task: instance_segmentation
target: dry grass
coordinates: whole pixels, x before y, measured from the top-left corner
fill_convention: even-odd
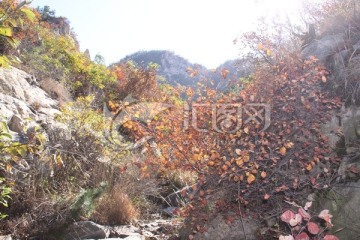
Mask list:
[[[124,191],[124,190],[120,185],[116,185],[106,194],[99,200],[95,208],[95,210],[91,217],[95,222],[102,224],[119,225],[124,224],[128,224],[139,217],[139,213],[134,206],[132,202],[128,196]]]

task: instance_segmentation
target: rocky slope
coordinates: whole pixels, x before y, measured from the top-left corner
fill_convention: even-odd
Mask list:
[[[157,70],[158,75],[164,77],[166,82],[172,85],[189,86],[197,87],[197,81],[203,80],[206,84],[213,80],[213,87],[219,90],[226,90],[229,81],[239,80],[242,77],[247,77],[251,72],[251,65],[249,61],[243,60],[231,60],[227,61],[216,68],[211,70],[199,64],[195,64],[190,62],[184,58],[168,51],[141,51],[130,55],[121,60],[119,62],[133,61],[139,65],[145,67],[150,63],[155,63],[159,65],[158,72]],[[221,70],[227,70],[229,74],[225,77],[222,77]],[[198,73],[191,77],[191,70],[196,71]]]

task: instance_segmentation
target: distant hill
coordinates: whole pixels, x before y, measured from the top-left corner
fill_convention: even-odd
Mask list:
[[[141,66],[145,67],[150,63],[155,63],[159,65],[158,71],[158,75],[164,77],[167,83],[176,86],[196,86],[199,81],[209,86],[223,90],[225,89],[229,81],[237,80],[241,77],[248,76],[251,70],[251,65],[240,60],[230,60],[219,66],[218,68],[210,70],[199,64],[195,64],[190,62],[184,58],[173,53],[173,52],[162,50],[155,50],[151,51],[140,51],[127,56],[119,61],[120,63],[129,61],[130,60]],[[224,71],[228,72],[227,76],[223,75]]]

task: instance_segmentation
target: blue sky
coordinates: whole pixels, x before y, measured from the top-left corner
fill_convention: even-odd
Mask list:
[[[104,56],[107,64],[118,61],[125,56],[140,50],[170,50],[194,63],[200,63],[210,68],[214,68],[227,60],[236,58],[241,50],[232,41],[242,33],[253,29],[256,21],[260,16],[272,14],[276,11],[290,11],[296,7],[298,0],[33,0],[32,7],[48,5],[56,11],[56,15],[68,17],[73,28],[78,37],[82,50],[89,49],[92,57],[99,53]]]

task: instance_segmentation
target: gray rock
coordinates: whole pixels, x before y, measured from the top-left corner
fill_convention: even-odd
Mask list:
[[[81,222],[78,222],[73,224],[66,230],[67,234],[63,237],[63,239],[70,240],[93,239],[104,239],[109,237],[110,235],[110,230],[106,227],[104,227],[91,221],[85,221]]]
[[[344,110],[342,114],[341,119],[342,127],[345,139],[345,143],[346,147],[350,146],[352,142],[357,141],[360,137],[360,107],[357,107],[353,106],[349,108]]]
[[[12,236],[10,235],[6,235],[4,236],[0,236],[0,240],[12,240]]]
[[[206,224],[205,227],[207,231],[203,233],[199,233],[193,234],[195,240],[215,240],[213,239],[222,240],[254,240],[258,239],[257,234],[260,225],[252,219],[246,218],[243,219],[244,229],[242,225],[241,219],[237,218],[231,223],[227,223],[223,216],[219,215],[213,219]],[[188,235],[192,231],[187,231],[183,229],[180,233],[180,239],[188,239]]]
[[[25,122],[20,118],[21,117],[17,115],[13,115],[8,125],[10,130],[11,130],[15,132],[19,133],[23,132],[25,126]]]
[[[314,41],[307,46],[301,53],[302,58],[307,59],[311,56],[315,57],[320,61],[324,63],[328,57],[344,49],[345,43],[345,39],[343,34],[338,34],[336,35],[327,35],[319,39]]]
[[[335,149],[338,142],[339,142],[340,138],[339,134],[337,134],[337,130],[338,132],[341,128],[340,119],[337,115],[337,111],[333,111],[332,115],[330,120],[321,126],[321,130],[323,134],[327,137],[328,137],[328,143],[331,148]]]
[[[317,213],[324,209],[328,209],[333,216],[332,222],[334,226],[331,230],[339,239],[359,239],[360,233],[359,231],[360,227],[360,210],[359,206],[360,200],[360,181],[355,182],[351,182],[341,185],[334,187],[324,198],[320,198],[317,208]],[[340,229],[342,231],[336,231]]]
[[[112,228],[110,233],[110,237],[117,237],[124,238],[132,236],[136,237],[141,235],[139,233],[139,228],[136,227],[131,225],[124,225],[122,226],[117,226]]]

